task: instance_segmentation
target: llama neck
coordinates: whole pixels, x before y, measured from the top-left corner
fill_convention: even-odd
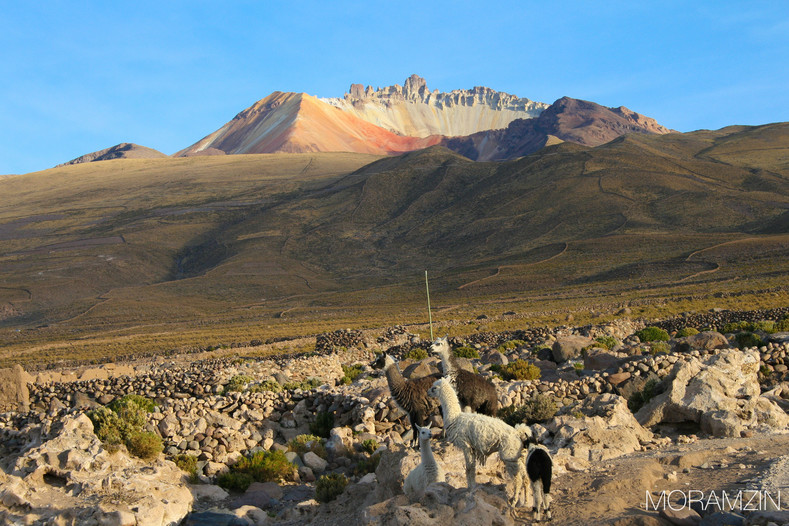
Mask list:
[[[400,393],[406,384],[406,381],[396,364],[392,364],[385,369],[387,380],[391,393],[397,398],[399,393]]]
[[[451,387],[446,384],[440,394],[440,401],[442,408],[442,414],[445,426],[456,418],[462,411],[457,397]]]
[[[430,445],[430,438],[424,438],[420,437],[419,442],[420,451],[421,455],[421,461],[425,466],[430,467],[437,465]]]
[[[457,368],[453,360],[453,356],[451,355],[451,351],[446,351],[441,353],[442,366],[445,376],[454,377]]]

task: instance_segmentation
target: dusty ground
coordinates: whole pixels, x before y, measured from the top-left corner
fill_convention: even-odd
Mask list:
[[[723,490],[731,495],[739,490],[756,489],[768,491],[775,497],[780,489],[789,499],[789,434],[775,434],[736,439],[703,439],[690,444],[675,444],[656,450],[637,453],[603,462],[587,471],[562,473],[554,479],[554,524],[564,525],[627,524],[661,524],[655,511],[645,512],[646,491],[697,490],[704,492],[705,500],[713,490],[719,496]],[[789,503],[781,501],[782,509],[788,509]]]

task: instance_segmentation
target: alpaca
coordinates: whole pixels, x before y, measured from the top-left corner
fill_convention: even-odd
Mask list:
[[[427,390],[440,375],[436,374],[416,379],[406,379],[402,374],[397,364],[389,354],[384,354],[373,363],[373,367],[378,368],[383,367],[387,380],[390,392],[394,400],[401,409],[407,413],[412,429],[411,447],[419,447],[419,441],[417,425],[425,426],[430,417],[438,408],[438,403],[433,399],[427,396]]]
[[[464,456],[467,482],[467,486],[472,489],[476,486],[476,464],[479,460],[483,465],[489,455],[497,451],[511,478],[516,482],[525,480],[522,465],[519,461],[523,447],[523,442],[528,436],[528,427],[522,424],[514,428],[498,418],[480,414],[462,412],[458,398],[448,378],[443,378],[436,381],[428,391],[428,395],[440,399],[443,417],[445,437],[448,441],[461,449]]]
[[[404,483],[404,492],[412,502],[418,500],[423,494],[425,489],[430,483],[437,482],[445,482],[445,471],[438,465],[431,449],[430,443],[431,435],[430,426],[424,427],[417,426],[419,434],[419,446],[421,457],[421,463],[412,470],[407,476]]]
[[[535,521],[542,521],[542,512],[545,512],[547,521],[551,519],[550,505],[552,501],[550,492],[553,462],[550,454],[545,446],[529,444],[528,452],[524,452],[519,460],[520,468],[515,483],[515,494],[512,501],[517,502],[523,495],[525,502],[530,501],[528,496],[531,491],[532,507]]]
[[[492,416],[496,415],[498,408],[498,397],[495,386],[488,380],[478,375],[460,368],[454,355],[451,350],[448,340],[445,336],[444,338],[437,338],[431,347],[431,353],[437,354],[441,358],[444,375],[449,378],[462,406],[467,412],[472,411]]]

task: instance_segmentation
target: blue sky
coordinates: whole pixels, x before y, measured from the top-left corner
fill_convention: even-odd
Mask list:
[[[1,2],[0,22],[0,174],[33,172],[121,142],[135,142],[170,154],[192,144],[274,90],[304,92],[324,97],[341,96],[353,82],[376,86],[400,84],[413,72],[425,78],[429,88],[446,91],[480,85],[549,103],[565,95],[611,106],[625,106],[680,131],[789,120],[789,3],[781,1],[550,2],[392,2],[156,1],[116,2],[88,1]]]

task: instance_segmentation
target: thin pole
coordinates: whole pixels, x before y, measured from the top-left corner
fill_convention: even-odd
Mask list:
[[[429,288],[428,279],[428,272],[429,271],[425,270],[425,278],[427,297],[427,302],[429,318],[430,334],[431,342],[434,338],[433,333],[432,320],[432,316],[430,302]]]

